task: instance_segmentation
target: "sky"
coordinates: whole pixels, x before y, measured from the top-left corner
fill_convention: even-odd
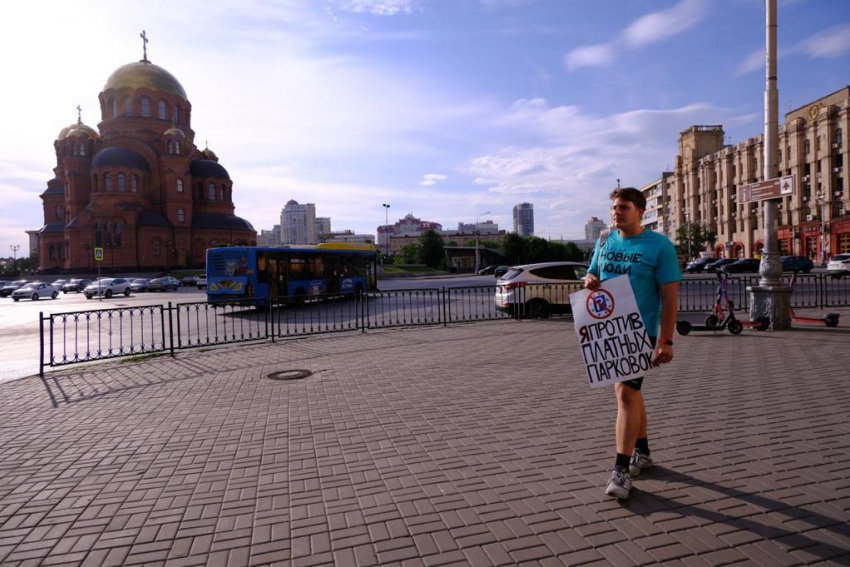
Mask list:
[[[409,213],[455,230],[458,223],[489,219],[511,231],[513,205],[533,202],[536,234],[545,238],[583,238],[583,226],[591,216],[607,219],[608,193],[618,184],[641,187],[673,165],[679,133],[694,124],[722,124],[732,144],[763,131],[764,67],[764,0],[337,0],[21,1],[6,2],[0,25],[0,103],[5,133],[0,154],[0,256],[10,255],[10,244],[27,248],[26,230],[44,226],[40,196],[56,164],[53,143],[60,129],[76,121],[79,104],[84,122],[96,127],[99,117],[98,94],[114,68],[142,58],[141,30],[148,34],[148,58],[180,79],[191,103],[196,145],[208,143],[233,178],[236,214],[250,221],[258,231],[279,223],[280,210],[289,199],[315,203],[318,216],[331,216],[332,229],[374,234],[385,221],[385,202],[391,223]],[[850,84],[850,0],[779,0],[779,114],[801,106]]]

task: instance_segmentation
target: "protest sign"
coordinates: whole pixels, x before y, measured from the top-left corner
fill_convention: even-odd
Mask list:
[[[638,308],[628,276],[622,276],[604,281],[597,291],[582,290],[570,295],[570,299],[575,326],[591,386],[595,387],[620,382],[644,375],[651,369],[653,348]]]

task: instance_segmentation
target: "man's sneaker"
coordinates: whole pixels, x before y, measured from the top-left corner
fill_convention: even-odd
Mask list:
[[[639,451],[635,451],[632,456],[629,468],[629,472],[632,477],[636,477],[644,470],[651,467],[653,465],[653,461],[650,455],[643,453]]]
[[[607,495],[613,496],[619,499],[624,499],[628,498],[632,485],[631,479],[629,474],[624,468],[617,466],[614,470],[608,483],[605,491]]]

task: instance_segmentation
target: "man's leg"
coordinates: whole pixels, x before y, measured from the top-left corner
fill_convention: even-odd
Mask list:
[[[636,439],[647,437],[647,417],[642,392],[630,386],[617,382],[615,389],[618,405],[618,410],[616,428],[616,439],[617,453],[631,456],[635,447]]]

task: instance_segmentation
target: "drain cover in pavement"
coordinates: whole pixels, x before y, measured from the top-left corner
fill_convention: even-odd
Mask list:
[[[295,369],[291,370],[288,370],[271,373],[267,377],[272,380],[287,381],[300,380],[312,376],[313,372],[308,370]]]

